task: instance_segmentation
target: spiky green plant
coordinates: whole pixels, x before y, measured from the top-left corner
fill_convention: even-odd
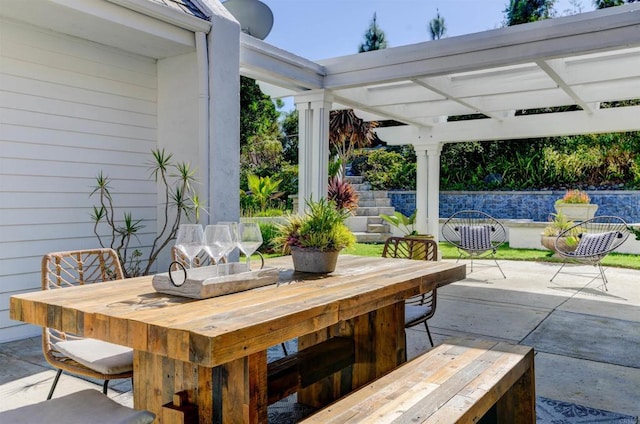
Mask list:
[[[195,180],[195,171],[185,162],[176,163],[172,161],[172,154],[167,152],[163,149],[152,150],[153,160],[149,163],[151,174],[155,181],[160,183],[163,188],[164,202],[164,210],[158,221],[158,232],[152,243],[148,256],[143,261],[143,255],[140,249],[131,245],[134,239],[138,240],[138,235],[145,226],[142,219],[135,219],[130,211],[123,212],[122,224],[116,219],[113,198],[111,194],[110,179],[100,171],[96,178],[96,184],[90,196],[98,195],[99,205],[93,207],[91,217],[94,222],[93,230],[101,246],[113,248],[117,253],[123,269],[124,276],[128,278],[149,273],[159,254],[176,236],[180,224],[183,218],[196,222],[198,221],[201,208],[201,204],[198,196],[193,187]],[[101,235],[99,231],[101,226],[109,227],[109,236]],[[143,269],[142,262],[146,263]]]

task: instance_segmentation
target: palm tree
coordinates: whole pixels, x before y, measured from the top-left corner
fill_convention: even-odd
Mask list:
[[[342,174],[344,177],[347,162],[353,155],[355,149],[368,146],[375,138],[374,130],[378,125],[377,121],[366,122],[356,116],[352,109],[330,111],[329,140],[332,148],[339,157],[341,162]]]

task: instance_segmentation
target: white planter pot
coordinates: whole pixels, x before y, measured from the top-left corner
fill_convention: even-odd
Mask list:
[[[572,204],[558,203],[560,204],[555,204],[555,208],[558,213],[562,212],[568,219],[577,222],[584,221],[593,218],[598,208],[598,204]]]

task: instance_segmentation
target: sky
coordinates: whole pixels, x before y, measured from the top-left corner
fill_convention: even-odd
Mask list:
[[[504,20],[504,10],[509,0],[260,0],[270,7],[274,15],[273,29],[264,41],[273,45],[311,60],[316,60],[358,53],[358,45],[364,40],[364,34],[368,27],[375,12],[379,27],[384,31],[388,41],[388,47],[394,47],[422,42],[430,40],[428,22],[435,17],[438,9],[445,21],[448,37],[483,31],[501,27]],[[571,0],[556,0],[556,8],[558,15],[567,14],[567,10],[573,9]],[[591,0],[573,0],[574,3],[581,3],[583,12],[595,10]]]

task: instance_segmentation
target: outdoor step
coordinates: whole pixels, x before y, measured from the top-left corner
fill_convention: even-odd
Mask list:
[[[346,176],[345,179],[352,184],[362,184],[364,181],[364,177],[362,176]]]
[[[370,216],[365,218],[367,218],[368,225],[369,224],[381,224],[384,222],[383,219],[378,216]]]
[[[384,190],[372,190],[372,192],[375,198],[387,198],[388,196],[388,191]]]
[[[374,193],[370,191],[357,191],[360,200],[372,200],[376,197],[374,197]]]
[[[393,215],[395,208],[393,207],[388,207],[359,207],[356,211],[356,216],[378,216],[381,214],[389,215]]]
[[[371,189],[371,188],[370,184],[366,183],[361,183],[363,184],[352,184],[352,188],[353,187],[355,191],[370,191]]]
[[[382,206],[377,204],[377,199],[364,199],[360,198],[358,202],[358,206],[361,208],[369,207],[373,207]]]
[[[388,224],[368,224],[367,227],[367,232],[370,233],[389,233],[390,229]]]
[[[384,198],[376,198],[375,201],[375,206],[383,207],[387,207],[391,206],[391,199],[390,199],[386,197]]]
[[[369,223],[371,218],[366,216],[349,216],[345,221],[345,225],[353,232],[366,232]]]
[[[354,234],[358,243],[384,243],[388,237],[392,235],[389,233],[373,233],[359,232],[355,232]]]

